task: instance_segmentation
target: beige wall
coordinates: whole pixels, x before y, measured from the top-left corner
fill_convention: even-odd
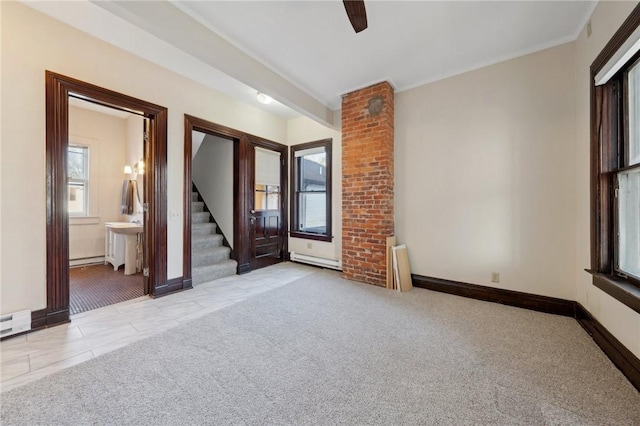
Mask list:
[[[574,50],[570,43],[525,56],[396,94],[395,147],[396,235],[399,243],[406,243],[409,250],[412,272],[423,275],[568,299],[574,297],[575,243],[575,165]],[[500,284],[490,282],[493,271],[500,273]]]
[[[70,260],[92,257],[104,256],[104,245],[105,241],[104,222],[118,221],[123,218],[120,212],[122,184],[124,177],[122,172],[125,159],[126,120],[120,118],[71,106],[69,110],[69,123],[70,143],[88,144],[89,148],[90,162],[90,188],[89,197],[90,203],[89,218],[70,218],[69,235],[69,256]]]
[[[25,309],[37,310],[46,307],[45,274],[45,110],[44,72],[49,70],[168,107],[168,278],[182,276],[183,118],[185,113],[282,143],[287,141],[287,122],[282,119],[228,97],[123,51],[14,2],[0,2],[1,18],[2,94],[1,152],[2,160],[2,226],[2,265],[11,265],[11,269],[3,266],[0,287],[2,297],[0,312],[5,313]]]
[[[637,2],[608,2],[599,2],[591,18],[592,33],[589,38],[584,30],[575,43],[576,57],[576,88],[575,93],[576,115],[576,137],[575,141],[576,161],[576,239],[575,243],[577,260],[575,271],[577,284],[575,299],[580,303],[619,340],[638,357],[640,357],[640,315],[592,285],[591,276],[583,270],[590,267],[590,164],[589,157],[590,135],[590,112],[589,108],[590,66],[593,61],[637,4]]]
[[[342,256],[342,246],[341,242],[342,234],[342,156],[341,133],[305,117],[289,120],[287,144],[291,146],[323,139],[332,138],[332,233],[334,237],[332,243],[296,238],[289,238],[289,251],[328,259],[341,260]]]

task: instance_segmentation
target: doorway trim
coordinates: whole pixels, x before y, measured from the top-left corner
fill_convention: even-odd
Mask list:
[[[192,134],[193,130],[234,140],[234,169],[233,184],[234,204],[233,208],[234,224],[233,236],[235,259],[238,263],[237,270],[238,275],[252,271],[250,261],[249,218],[250,202],[253,195],[249,193],[252,173],[251,163],[248,158],[253,149],[251,144],[287,150],[287,146],[193,116],[185,114],[184,119],[184,199],[183,246],[183,268],[184,280],[191,282],[192,276],[191,253],[191,209],[192,177]],[[284,219],[283,253],[282,260],[287,260],[288,250],[288,238],[286,196],[282,196],[284,202],[282,212]],[[285,186],[283,190],[286,195],[287,174],[285,170],[284,177]]]
[[[69,240],[68,235],[69,217],[66,210],[67,154],[66,150],[69,140],[69,106],[68,99],[70,95],[106,106],[141,115],[149,119],[148,148],[145,153],[146,171],[144,185],[148,206],[144,232],[146,237],[149,271],[149,293],[153,296],[159,296],[173,290],[167,281],[167,220],[166,215],[167,197],[166,193],[167,173],[167,109],[163,107],[46,70],[45,74],[46,96],[46,278],[47,305],[43,325],[50,326],[69,322]]]

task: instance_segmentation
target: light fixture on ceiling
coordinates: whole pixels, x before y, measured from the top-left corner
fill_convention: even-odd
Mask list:
[[[258,92],[257,94],[257,98],[258,102],[259,102],[266,105],[266,104],[270,104],[273,100],[271,97],[263,93]]]

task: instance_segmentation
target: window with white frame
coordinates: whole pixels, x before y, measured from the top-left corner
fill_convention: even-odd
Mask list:
[[[89,212],[89,147],[80,145],[70,145],[68,147],[67,167],[68,173],[68,193],[67,197],[68,205],[68,212],[70,216],[88,216]]]

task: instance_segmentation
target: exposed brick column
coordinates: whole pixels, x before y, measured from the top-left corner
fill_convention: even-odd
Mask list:
[[[342,252],[343,272],[345,278],[381,286],[386,284],[386,237],[394,235],[394,91],[389,82],[383,82],[345,95],[342,101]]]

